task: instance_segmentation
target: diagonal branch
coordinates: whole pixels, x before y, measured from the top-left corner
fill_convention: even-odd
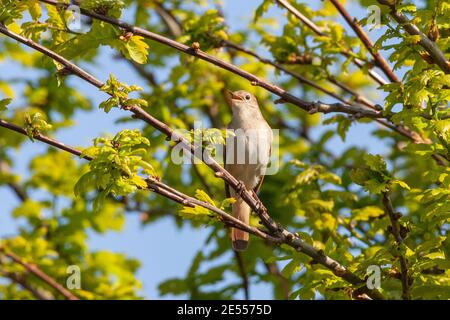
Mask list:
[[[57,148],[68,152],[74,155],[79,156],[87,160],[92,160],[92,158],[88,156],[84,155],[79,151],[58,141],[48,137],[40,134],[35,134],[33,138],[40,141]],[[2,119],[0,119],[0,126],[18,133],[28,136],[27,131],[24,129],[20,127],[6,121]]]
[[[274,243],[279,243],[280,239],[271,236],[257,228],[252,227],[235,218],[224,211],[212,205],[186,195],[172,188],[152,177],[146,179],[149,190],[159,194],[168,198],[185,206],[201,206],[214,212],[220,217],[224,223],[251,233],[254,235]],[[84,154],[81,151],[76,149],[61,142],[38,133],[33,136],[34,139],[43,142],[56,148],[65,151],[89,161],[94,159]],[[4,120],[0,119],[0,126],[23,135],[28,135],[25,129]]]
[[[244,201],[251,207],[261,220],[262,224],[268,229],[269,234],[249,226],[212,205],[184,195],[165,185],[153,178],[149,178],[148,183],[149,189],[184,205],[199,205],[211,210],[232,224],[236,223],[243,230],[278,244],[284,243],[309,256],[319,263],[331,270],[334,274],[354,285],[374,299],[383,299],[382,295],[376,290],[367,288],[365,281],[357,276],[339,263],[311,245],[303,241],[296,235],[284,228],[270,217],[267,209],[255,193],[246,189],[243,184],[217,163],[209,153],[202,152],[187,139],[159,120],[153,117],[140,107],[136,106],[128,106],[122,108],[133,113],[133,117],[141,119],[164,134],[174,142],[179,143],[181,147],[206,164],[214,171],[216,176],[222,179],[241,196]],[[103,86],[102,82],[63,57],[52,51],[30,40],[12,32],[0,24],[0,32],[49,56],[66,67],[72,73],[99,88]],[[54,140],[40,135],[40,141],[49,141],[51,145],[57,146]],[[324,104],[314,105],[315,111],[319,111]],[[73,148],[62,145],[66,151],[73,153]],[[0,125],[12,128],[12,124],[5,124],[3,120]],[[20,129],[14,128],[16,132],[22,133]]]
[[[388,192],[383,192],[382,200],[385,210],[389,217],[391,222],[391,225],[389,229],[395,240],[398,246],[399,246],[403,243],[404,237],[401,226],[398,221],[401,217],[400,213],[396,212],[393,206]],[[402,298],[406,300],[410,300],[410,278],[408,274],[408,265],[406,257],[400,252],[398,256],[401,270],[402,294]]]
[[[368,110],[341,103],[328,104],[320,102],[307,102],[291,94],[285,90],[238,67],[230,63],[217,58],[197,48],[188,46],[171,39],[144,29],[140,28],[117,19],[81,8],[80,10],[82,14],[105,22],[123,29],[134,34],[173,48],[184,53],[208,62],[216,66],[240,76],[250,81],[252,85],[259,86],[280,97],[281,101],[293,104],[306,111],[314,113],[319,112],[327,113],[334,112],[341,112],[368,118],[379,118],[383,116],[381,112]],[[54,0],[38,0],[41,2],[56,6],[68,7],[68,4],[60,3]],[[4,27],[2,27],[2,33],[4,33]]]
[[[24,188],[23,187],[16,183],[10,182],[12,183],[8,183],[8,185],[11,189],[16,195],[21,202],[26,201],[28,198],[28,194]]]
[[[288,279],[283,276],[280,271],[276,263],[274,262],[267,262],[263,261],[264,265],[268,272],[268,273],[277,278],[278,284],[280,287],[280,291],[282,292],[282,296],[284,300],[289,300],[289,298],[291,291],[290,283],[289,283]]]
[[[274,232],[275,236],[259,229],[246,224],[220,209],[210,204],[191,197],[182,193],[181,192],[166,185],[157,179],[149,176],[147,180],[148,189],[185,206],[201,206],[217,214],[223,223],[228,226],[238,228],[270,242],[277,244],[284,243],[305,254],[332,271],[335,275],[344,279],[355,286],[359,287],[358,290],[365,293],[374,299],[383,299],[384,297],[376,290],[367,288],[364,281],[343,266],[338,262],[325,255],[322,250],[318,250],[300,239],[295,235],[273,222],[279,228]],[[74,148],[40,134],[36,134],[34,138],[39,141],[43,142],[77,156],[81,156],[82,152]],[[27,132],[22,128],[8,122],[0,119],[0,126],[27,136]],[[92,158],[85,156],[86,161]]]
[[[316,35],[324,37],[328,37],[328,35],[321,30],[316,24],[307,18],[298,10],[290,4],[285,0],[275,0],[277,3],[285,8],[296,17],[316,34]],[[385,80],[374,70],[369,68],[368,71],[369,75],[377,82],[381,85],[387,84],[386,80]],[[360,60],[356,58],[352,60],[354,64],[358,66],[361,70],[365,68],[365,64]],[[348,57],[350,52],[341,52],[342,56]]]
[[[335,93],[319,85],[311,80],[306,78],[299,74],[291,71],[278,63],[265,58],[254,52],[240,45],[227,41],[223,41],[223,45],[224,45],[235,50],[252,56],[264,64],[268,64],[285,73],[292,76],[300,82],[308,85],[340,101],[346,104],[352,104],[352,102],[347,100]],[[423,143],[424,139],[417,133],[401,125],[397,125],[389,121],[378,119],[373,119],[381,125],[391,129],[408,138],[416,143]],[[334,84],[354,97],[355,101],[360,103],[374,110],[379,110],[382,108],[372,102],[344,84],[329,76],[327,80]]]
[[[395,21],[410,35],[416,35],[420,37],[420,41],[417,43],[421,46],[426,50],[431,57],[435,64],[437,64],[446,74],[450,74],[450,62],[446,58],[444,54],[434,41],[433,41],[426,35],[412,22],[401,12],[396,9],[395,5],[395,1],[385,0],[378,0],[379,3],[388,7],[390,11],[390,14]]]
[[[272,66],[277,69],[295,78],[301,83],[306,84],[342,102],[351,105],[354,103],[344,99],[335,93],[319,85],[315,82],[297,73],[291,71],[278,63],[262,57],[256,53],[242,46],[224,39],[222,43],[225,47],[230,48],[236,51],[252,56],[261,62]],[[170,10],[164,7],[163,3],[157,1],[153,1],[155,4],[157,13],[158,13],[174,37],[180,36],[182,32],[182,25]],[[327,80],[334,84],[354,97],[355,101],[372,109],[378,111],[381,109],[376,105],[344,84],[340,83],[332,77],[328,75]],[[417,139],[418,135],[403,127],[387,123],[384,121],[376,118],[375,121],[384,126],[398,132],[414,141],[418,141],[421,139]],[[302,19],[311,25],[314,24],[301,14]],[[142,75],[141,71],[137,70],[141,75]]]
[[[147,180],[148,189],[169,199],[188,207],[200,206],[212,211],[217,214],[219,218],[225,225],[237,228],[274,243],[279,243],[283,241],[279,238],[275,237],[259,229],[246,224],[238,219],[213,205],[189,196],[165,184],[153,177],[148,177]]]
[[[183,27],[175,17],[172,12],[164,7],[164,5],[163,1],[157,1],[159,0],[155,1],[151,1],[153,2],[155,6],[155,10],[170,32],[174,37],[178,37],[181,36]]]
[[[24,261],[18,256],[12,252],[5,249],[5,247],[0,247],[0,252],[9,258],[16,263],[23,267],[29,272],[37,277],[46,283],[57,291],[67,299],[70,300],[79,300],[79,298],[66,289],[53,278],[40,269],[39,267],[33,264],[28,263]]]
[[[24,201],[28,198],[28,194],[25,188],[17,183],[15,182],[8,182],[7,184],[9,188],[10,188],[20,201]],[[0,160],[0,173],[8,173],[10,172],[10,168],[7,162],[1,159]]]
[[[186,138],[171,128],[166,124],[155,118],[138,106],[127,106],[125,109],[133,113],[133,117],[140,119],[161,132],[174,142],[179,143],[183,149],[191,153],[194,157],[199,159],[209,166],[215,172],[216,176],[222,179],[240,195],[243,200],[247,202],[254,211],[258,214],[262,221],[269,230],[273,232],[278,232],[279,227],[269,216],[265,207],[256,195],[252,192],[248,190],[233,176],[220,165],[209,153],[199,152],[199,147],[194,145]],[[68,71],[98,88],[102,88],[104,83],[63,57],[43,46],[19,35],[12,32],[0,24],[0,32],[52,58],[64,66]],[[48,142],[52,143],[51,138]],[[68,150],[69,152],[74,150]]]
[[[4,271],[0,269],[0,276],[10,279],[13,282],[19,285],[25,290],[30,292],[36,299],[41,300],[54,300],[54,297],[50,294],[51,293],[46,291],[41,288],[35,288],[35,287],[28,283],[27,279],[22,275],[18,273]]]
[[[361,41],[373,57],[375,60],[376,64],[392,82],[400,82],[399,78],[395,74],[391,68],[388,63],[380,53],[374,49],[373,44],[369,37],[358,23],[357,18],[352,18],[348,12],[342,4],[337,0],[329,0],[336,8],[361,40]]]
[[[285,0],[274,0],[279,4],[284,7],[297,18],[310,29],[316,34],[319,36],[326,36],[326,34],[312,21],[304,15],[287,1]]]
[[[282,65],[278,63],[268,59],[261,56],[255,52],[235,43],[225,40],[223,42],[224,46],[231,48],[237,51],[242,52],[255,58],[261,62],[270,65],[283,72],[291,76],[300,82],[308,85],[338,100],[347,104],[351,104],[351,102],[345,100],[335,93],[329,90],[324,88],[313,81],[303,76],[288,69]],[[373,106],[375,105],[365,98],[358,95],[354,92],[350,92],[350,88],[344,86],[340,87],[356,97],[356,101],[369,107],[375,110],[379,110]],[[327,80],[334,83],[336,80],[333,81],[330,76]]]

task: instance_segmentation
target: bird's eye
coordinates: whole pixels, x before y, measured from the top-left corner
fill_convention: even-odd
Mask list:
[[[245,99],[248,100],[252,99],[251,98],[249,94],[247,94],[246,96],[245,94]]]

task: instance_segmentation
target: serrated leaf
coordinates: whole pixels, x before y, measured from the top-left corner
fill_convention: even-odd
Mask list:
[[[140,64],[145,64],[147,61],[148,52],[147,50],[149,46],[147,44],[144,40],[144,38],[140,36],[133,36],[126,42],[125,46],[131,59]]]

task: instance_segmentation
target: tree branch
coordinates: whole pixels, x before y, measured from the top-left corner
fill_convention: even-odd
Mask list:
[[[138,106],[127,106],[125,109],[133,113],[134,117],[142,120],[164,134],[173,141],[180,144],[184,150],[188,151],[195,157],[199,159],[209,166],[215,172],[217,177],[221,178],[241,196],[259,216],[266,227],[274,233],[278,232],[279,228],[277,224],[268,215],[267,210],[259,199],[254,193],[249,191],[233,176],[221,166],[215,160],[209,153],[197,152],[199,148],[191,144],[191,142],[168,126],[168,125],[153,117],[144,110]],[[103,87],[104,83],[58,54],[28,39],[16,34],[0,24],[0,32],[18,41],[47,55],[63,65],[75,75],[99,88]],[[42,138],[47,140],[51,145],[54,141],[49,138]],[[326,107],[319,103],[319,107]],[[9,123],[5,123],[6,128]],[[75,150],[68,150],[67,151],[72,152]],[[11,128],[15,130],[18,128]]]
[[[283,298],[286,300],[289,300],[290,293],[291,290],[289,282],[281,273],[276,263],[274,262],[267,262],[263,261],[264,264],[266,268],[269,273],[277,278],[283,294]]]
[[[281,65],[268,59],[262,57],[256,53],[244,47],[229,41],[223,41],[224,45],[237,51],[242,52],[254,57],[262,63],[268,64],[285,73],[292,76],[300,82],[308,85],[346,104],[350,105],[353,103],[347,100],[335,93],[302,76],[299,74],[293,72]],[[385,121],[380,119],[373,119],[381,125],[391,129],[417,143],[423,143],[424,139],[417,133],[401,125],[397,125],[389,121]],[[326,79],[354,97],[355,101],[360,103],[374,110],[380,111],[382,108],[367,99],[344,84],[340,83],[334,78],[330,76]]]
[[[248,276],[246,271],[245,264],[242,258],[242,254],[240,252],[233,250],[236,262],[237,262],[238,267],[239,271],[242,281],[242,287],[244,292],[244,296],[245,300],[249,300],[249,285]]]
[[[146,180],[148,185],[149,190],[166,197],[185,206],[195,207],[196,206],[201,206],[214,212],[227,224],[233,225],[235,227],[253,234],[254,235],[274,243],[280,243],[280,239],[271,236],[265,232],[250,226],[222,210],[212,205],[186,195],[174,189],[152,177],[148,177]],[[41,134],[37,134],[33,138],[50,145],[58,149],[65,151],[89,161],[94,160],[91,157],[83,155],[81,151],[50,138]],[[26,130],[20,127],[1,119],[0,120],[0,126],[21,134],[27,135]]]
[[[390,9],[390,14],[395,21],[410,35],[416,35],[420,36],[420,41],[417,43],[421,46],[426,50],[433,60],[446,74],[450,74],[450,62],[446,58],[444,54],[434,41],[428,38],[428,36],[421,32],[419,28],[406,17],[403,13],[398,11],[395,6],[395,1],[389,0],[378,0],[378,4],[379,3],[386,6]]]
[[[20,258],[20,257],[13,253],[5,249],[5,247],[0,247],[0,252],[2,253],[16,263],[23,267],[29,272],[37,277],[46,283],[53,288],[67,299],[70,300],[78,300],[80,299],[65,288],[54,279],[43,271],[37,266],[33,264],[27,263]]]
[[[284,7],[304,24],[317,35],[320,36],[326,36],[326,34],[313,22],[304,15],[287,1],[285,0],[275,0],[278,4]]]
[[[90,161],[92,158],[85,155],[83,157],[81,151],[79,151],[58,141],[48,137],[40,134],[35,134],[33,138],[40,141],[57,148],[68,152],[72,154],[83,158]],[[2,119],[0,119],[0,126],[10,130],[14,131],[23,135],[28,136],[26,130],[20,127],[6,121]]]
[[[201,160],[213,170],[216,176],[224,180],[253,210],[261,220],[262,224],[268,229],[269,233],[265,233],[258,229],[251,227],[229,215],[225,212],[209,204],[187,196],[184,198],[178,194],[161,187],[160,182],[149,180],[149,189],[166,196],[184,205],[199,205],[211,210],[230,221],[241,225],[243,230],[278,244],[282,242],[308,255],[329,269],[336,275],[357,286],[364,286],[360,289],[373,298],[382,300],[383,296],[376,290],[367,288],[364,281],[336,261],[325,255],[322,250],[318,250],[278,224],[269,215],[267,209],[255,193],[246,189],[242,183],[216,162],[212,156],[207,153],[202,159],[196,147],[185,138],[176,132],[166,124],[153,117],[140,107],[136,106],[130,106],[123,108],[133,113],[135,117],[143,120],[164,134],[173,141],[180,144],[182,148]],[[48,49],[8,30],[5,26],[0,25],[0,32],[49,56],[66,67],[74,74],[95,86],[101,88],[103,83],[71,62]],[[312,112],[317,112],[324,109],[329,113],[337,104],[330,105],[319,103],[308,104],[313,106]],[[93,17],[100,16],[107,21],[111,19],[122,25],[127,24],[105,16],[91,13]],[[43,142],[47,141],[54,145],[54,140],[41,136],[39,140]],[[172,43],[185,47],[185,46],[169,39],[156,35]],[[3,121],[0,125],[6,127],[11,126]],[[22,134],[21,130],[10,129]],[[203,56],[210,57],[205,52]],[[68,148],[68,152],[74,151]],[[128,25],[131,29],[136,28]],[[49,0],[44,1],[55,3]]]
[[[262,57],[256,53],[240,45],[239,45],[226,40],[222,42],[224,46],[231,48],[237,51],[242,52],[254,57],[261,62],[265,64],[271,65],[277,69],[295,78],[300,82],[308,85],[338,100],[347,104],[352,104],[335,93],[319,85],[315,82],[297,73],[293,72],[286,68],[282,65],[278,63]],[[356,101],[361,103],[375,110],[379,110],[373,107],[375,105],[368,100],[364,98],[365,99],[356,99]],[[360,96],[355,94],[353,91],[349,91],[349,87],[341,87],[341,88],[355,96],[360,98]],[[326,78],[331,82],[330,77],[330,79]],[[333,81],[337,82],[336,80]]]
[[[361,41],[373,57],[375,60],[376,64],[392,82],[400,82],[399,78],[395,74],[391,68],[388,63],[380,53],[374,50],[373,44],[369,37],[358,23],[357,18],[352,18],[348,12],[342,4],[337,0],[329,0],[336,8],[361,40]]]
[[[41,300],[54,300],[54,297],[48,292],[40,288],[36,288],[29,284],[26,278],[22,275],[17,273],[9,272],[4,271],[0,270],[0,276],[10,279],[10,280],[19,285],[25,290],[30,292],[36,299]]]
[[[325,113],[334,112],[341,112],[361,116],[359,117],[378,118],[383,117],[381,112],[372,111],[359,108],[341,103],[327,104],[320,102],[307,102],[289,93],[285,90],[238,67],[230,63],[214,57],[199,49],[191,47],[150,31],[132,25],[120,20],[91,11],[80,8],[81,13],[85,15],[119,27],[132,33],[173,48],[184,53],[198,58],[237,75],[250,81],[252,85],[259,86],[280,97],[281,101],[293,104],[308,112],[321,112]],[[38,0],[41,2],[56,6],[68,7],[68,4],[60,3],[54,0]],[[12,36],[10,32],[2,26],[2,33]]]
[[[398,221],[401,217],[400,213],[396,212],[393,206],[388,192],[383,192],[382,199],[385,211],[388,215],[390,219],[391,225],[389,229],[399,247],[402,245],[404,238],[402,227]],[[410,300],[410,278],[408,274],[408,266],[406,257],[400,252],[398,255],[401,271],[402,293],[402,298],[406,300]]]
[[[189,196],[161,182],[153,177],[148,177],[147,182],[149,190],[161,195],[185,206],[190,207],[200,206],[212,211],[217,214],[222,222],[228,226],[232,226],[274,243],[278,244],[282,242],[282,239],[272,236],[264,231],[246,224],[240,220],[220,209],[208,203]]]
[[[316,35],[324,37],[328,37],[328,35],[323,32],[315,23],[305,17],[301,12],[291,5],[285,0],[274,0],[279,4],[284,7],[315,33]],[[368,72],[372,79],[373,79],[381,85],[387,84],[386,80],[384,80],[375,70],[368,68]],[[352,62],[360,68],[360,69],[364,69],[365,67],[364,63],[360,59],[355,58]],[[341,52],[342,56],[349,57],[349,52]]]
[[[162,20],[171,34],[175,37],[178,37],[182,35],[182,30],[183,30],[182,26],[179,22],[175,17],[171,11],[164,7],[164,3],[161,1],[152,1],[155,5],[155,10]]]
[[[352,105],[353,103],[343,98],[331,91],[326,89],[315,82],[306,78],[299,74],[291,71],[278,63],[262,57],[256,53],[242,46],[226,40],[222,41],[223,45],[236,51],[245,53],[255,58],[265,64],[271,65],[277,69],[295,78],[301,83],[306,84],[340,101],[346,104]],[[182,33],[182,26],[181,24],[171,11],[164,7],[163,3],[157,1],[153,1],[155,4],[157,12],[166,25],[173,37],[179,37]],[[356,102],[360,103],[376,111],[380,111],[380,108],[372,102],[367,99],[345,85],[340,83],[330,76],[326,79],[353,96]],[[375,119],[380,124],[389,128],[393,127],[395,130],[409,138],[414,137],[405,127],[403,130],[396,130],[397,126],[393,124],[391,126],[386,124],[383,120]],[[301,16],[305,22],[314,25],[311,21],[302,15]],[[138,70],[137,71],[142,75],[142,71]]]
[[[384,297],[376,290],[367,288],[364,281],[336,261],[325,255],[323,251],[317,249],[298,238],[297,236],[283,228],[271,220],[273,224],[277,225],[277,230],[273,231],[274,236],[259,229],[248,225],[237,219],[220,209],[210,204],[188,196],[164,184],[153,177],[147,178],[148,189],[185,206],[201,206],[212,211],[217,214],[225,225],[235,227],[276,244],[284,243],[309,256],[319,263],[329,269],[336,275],[344,279],[354,285],[360,287],[358,290],[365,293],[374,299],[383,299]],[[35,138],[35,139],[51,145],[55,147],[75,155],[80,156],[82,153],[74,148],[69,147],[62,143],[39,134]],[[0,119],[0,126],[7,128],[23,135],[28,135],[24,129]],[[83,157],[87,160],[92,160],[88,157]]]
[[[24,201],[28,198],[28,195],[26,191],[23,187],[18,184],[14,182],[8,182],[7,184],[10,189],[12,190],[19,200],[23,202]],[[0,160],[0,172],[8,173],[10,172],[10,168],[7,162],[3,160]]]

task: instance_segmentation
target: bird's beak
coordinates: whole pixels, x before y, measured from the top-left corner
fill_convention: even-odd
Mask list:
[[[228,90],[227,91],[228,95],[231,100],[241,100],[243,99],[239,96],[233,93],[232,91]]]

